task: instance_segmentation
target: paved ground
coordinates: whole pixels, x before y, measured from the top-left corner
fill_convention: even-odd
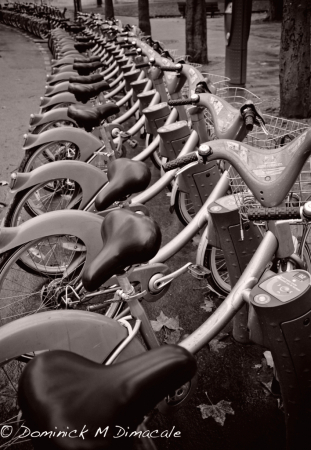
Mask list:
[[[159,449],[205,450],[210,448],[214,450],[262,450],[284,450],[284,436],[283,413],[278,409],[276,399],[268,395],[260,383],[271,379],[271,372],[262,356],[262,349],[254,346],[239,346],[229,339],[219,352],[206,347],[197,356],[199,368],[198,389],[188,406],[176,415],[165,418],[155,419],[150,426],[162,430],[171,429],[174,425],[176,430],[181,431],[182,439],[158,439],[156,443]],[[15,31],[0,25],[0,74],[1,78],[0,105],[0,178],[7,178],[9,174],[18,164],[22,156],[21,150],[22,136],[27,130],[30,113],[38,110],[40,96],[44,90],[45,72],[44,58],[37,45]],[[278,24],[268,25],[255,22],[260,17],[254,17],[249,45],[248,87],[264,97],[278,97],[277,53],[280,30]],[[179,316],[181,326],[186,333],[190,332],[209,316],[201,307],[203,303],[204,287],[184,276],[161,301],[148,307],[150,317],[155,318],[162,309],[168,317]],[[224,75],[224,37],[221,18],[212,20],[208,19],[208,40],[210,64],[204,70]],[[176,19],[152,19],[153,36],[164,42],[168,47],[179,49],[180,54],[184,53],[184,20]],[[165,192],[149,205],[151,213],[160,223],[164,243],[177,234],[181,227],[175,216],[167,213],[169,199]],[[230,401],[235,414],[227,417],[224,428],[217,424],[211,419],[202,420],[198,407],[202,403],[209,404],[205,392],[214,404],[222,400]],[[196,248],[191,242],[174,258],[170,261],[170,266],[173,270],[188,261],[194,260]],[[132,23],[136,19],[123,17],[124,22]],[[153,180],[159,175],[153,169]],[[277,99],[271,106],[277,109]]]

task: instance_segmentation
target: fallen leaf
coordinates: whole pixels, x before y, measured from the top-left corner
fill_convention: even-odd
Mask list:
[[[224,335],[219,335],[219,338],[216,338],[210,341],[209,344],[210,350],[215,352],[219,352],[220,349],[224,348],[228,345],[231,343],[229,343],[223,342],[223,338],[225,338],[229,335],[226,334]]]
[[[221,400],[215,405],[210,405],[202,404],[198,406],[196,406],[200,409],[201,413],[203,419],[210,417],[214,418],[214,420],[222,426],[223,426],[226,418],[226,414],[228,414],[235,415],[234,411],[231,407],[231,402],[229,402],[225,400]]]
[[[151,320],[151,324],[154,331],[159,332],[162,328],[164,326],[172,330],[178,330],[182,329],[179,325],[179,320],[177,315],[176,318],[170,318],[168,317],[161,311],[159,315],[156,320],[156,321]]]
[[[166,195],[167,197],[171,197],[171,192],[167,192]]]
[[[272,368],[274,367],[274,364],[271,352],[270,351],[266,351],[263,353],[267,362],[267,365]]]
[[[252,367],[255,369],[258,369],[262,367],[262,365],[260,364],[256,364]]]
[[[197,235],[193,237],[192,240],[192,245],[194,246],[198,246],[200,242],[201,238],[201,236],[199,235]]]
[[[201,308],[207,312],[211,312],[214,306],[215,306],[213,302],[214,301],[208,300],[204,300],[204,304],[199,306],[201,307],[199,308]]]
[[[176,330],[172,332],[166,334],[166,336],[164,340],[165,343],[170,344],[177,344],[180,340],[181,335],[181,331],[180,330]]]

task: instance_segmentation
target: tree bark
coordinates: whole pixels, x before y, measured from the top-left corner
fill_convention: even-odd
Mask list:
[[[297,3],[292,0],[284,0],[280,56],[280,115],[287,118],[295,117],[300,118],[311,117],[311,109],[310,102],[311,98],[310,89],[310,7],[309,0],[300,0]]]
[[[151,28],[149,14],[149,0],[138,0],[138,13],[139,23],[138,25],[141,31],[146,35],[151,35]]]
[[[190,61],[203,64],[208,64],[207,47],[207,36],[206,15],[205,0],[186,0],[186,54],[190,56]]]
[[[282,20],[283,6],[283,0],[270,0],[269,3],[268,19],[266,20],[273,21],[280,21]]]
[[[105,0],[105,19],[108,20],[112,18],[114,18],[114,13],[113,0]]]

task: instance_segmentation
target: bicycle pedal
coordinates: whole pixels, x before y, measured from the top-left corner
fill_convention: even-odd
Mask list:
[[[211,273],[210,270],[205,267],[201,265],[195,264],[194,264],[190,266],[189,265],[188,270],[193,277],[197,279],[202,279],[207,278],[210,274]]]

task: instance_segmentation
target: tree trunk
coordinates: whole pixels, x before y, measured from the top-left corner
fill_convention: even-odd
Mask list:
[[[105,19],[108,20],[112,18],[114,18],[114,13],[113,0],[105,0]]]
[[[269,3],[268,20],[271,21],[280,21],[282,20],[283,6],[283,0],[270,0]]]
[[[151,28],[149,14],[149,0],[138,0],[138,11],[139,23],[138,25],[141,31],[146,35],[151,35]]]
[[[205,0],[186,0],[186,54],[190,56],[190,61],[203,64],[208,64],[207,49],[207,36],[206,15]]]
[[[284,0],[280,56],[280,115],[289,118],[293,117],[300,118],[311,117],[311,109],[310,102],[311,98],[310,91],[310,9],[309,0],[300,0],[297,3],[292,0]]]

